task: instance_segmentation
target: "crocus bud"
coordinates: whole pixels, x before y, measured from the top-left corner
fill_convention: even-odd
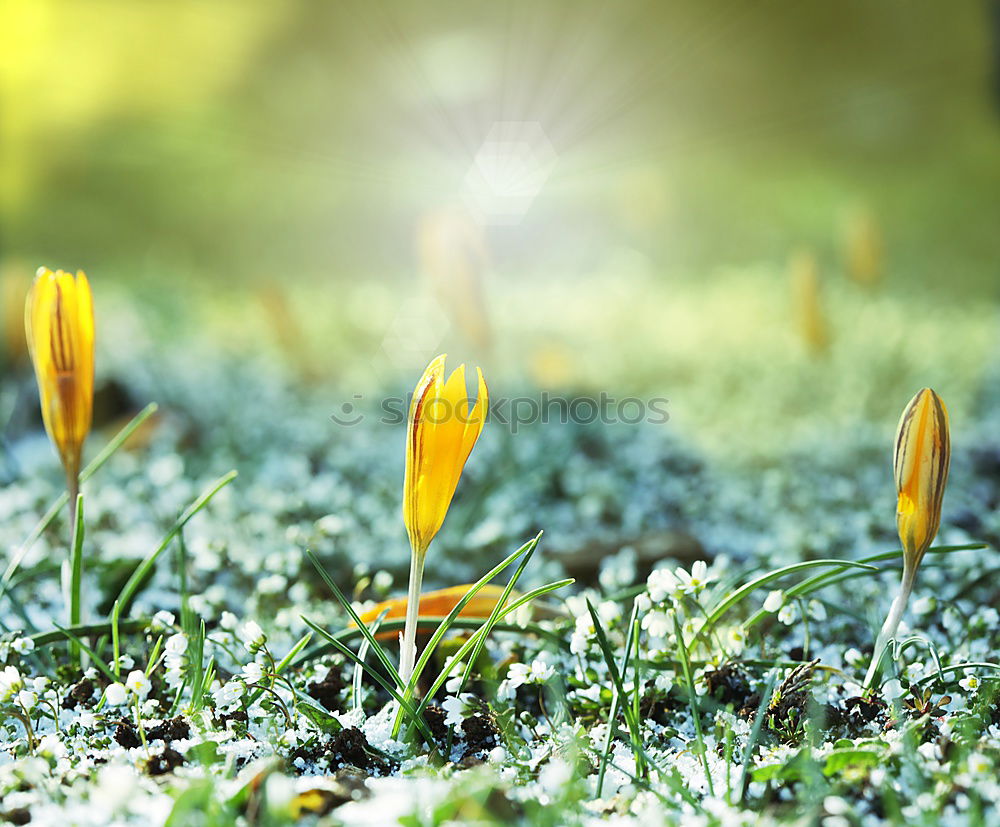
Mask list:
[[[86,276],[79,270],[75,276],[60,270],[55,272],[43,267],[38,272],[26,300],[25,321],[27,342],[36,375],[45,427],[59,454],[68,477],[75,483],[80,467],[82,447],[91,426],[94,376],[94,323],[91,292]]]
[[[932,389],[924,388],[915,395],[904,410],[896,433],[893,464],[897,496],[897,524],[899,536],[905,553],[904,559],[908,568],[915,571],[937,532],[940,524],[942,501],[949,471],[950,455],[949,424],[947,410],[942,400]]]
[[[801,250],[792,255],[789,266],[795,320],[803,340],[810,351],[819,353],[825,350],[829,343],[829,335],[822,304],[819,270],[815,255],[807,250]]]
[[[488,391],[481,371],[477,367],[478,391],[474,406],[468,397],[465,379],[465,368],[462,364],[445,380],[445,355],[441,355],[430,363],[415,390],[408,415],[403,507],[404,520],[414,554],[422,556],[443,523],[465,464],[483,428],[488,408]]]

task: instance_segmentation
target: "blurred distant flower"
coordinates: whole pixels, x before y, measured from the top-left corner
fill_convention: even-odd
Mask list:
[[[847,274],[859,284],[870,287],[881,281],[884,271],[884,256],[881,232],[873,215],[868,210],[860,209],[850,215],[846,223],[844,239]]]
[[[915,395],[904,410],[897,429],[893,454],[894,477],[897,494],[897,527],[903,550],[903,570],[901,586],[877,639],[871,665],[865,678],[865,687],[870,686],[888,640],[895,634],[914,584],[916,572],[925,553],[936,535],[940,523],[942,502],[950,465],[950,440],[948,414],[944,403],[932,389],[924,388]]]
[[[484,290],[483,277],[488,258],[485,235],[482,228],[465,210],[445,208],[428,212],[420,221],[417,231],[417,246],[422,271],[438,300],[449,314],[453,323],[470,344],[484,352],[490,347],[492,336]]]
[[[27,298],[25,312],[26,337],[36,375],[45,427],[59,454],[66,473],[71,496],[70,508],[74,508],[83,444],[91,426],[94,372],[94,323],[91,293],[86,276],[80,270],[75,276],[60,270],[55,272],[40,267]]]
[[[819,353],[826,349],[829,344],[828,328],[823,310],[818,266],[815,255],[810,251],[802,250],[792,255],[789,266],[795,322],[805,344],[812,352]]]
[[[478,389],[474,406],[467,393],[464,364],[460,366],[445,380],[445,354],[429,363],[414,392],[408,416],[403,504],[403,515],[411,546],[411,567],[406,618],[400,662],[400,675],[405,682],[412,672],[416,653],[416,626],[419,614],[419,598],[426,550],[443,523],[465,464],[483,428],[488,410],[488,391],[481,371],[477,367]]]

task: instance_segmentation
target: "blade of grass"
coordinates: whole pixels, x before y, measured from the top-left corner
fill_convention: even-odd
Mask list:
[[[772,669],[765,690],[761,695],[761,700],[758,707],[751,730],[744,747],[741,764],[742,772],[740,787],[740,802],[745,800],[749,785],[751,774],[750,761],[757,743],[766,713],[771,702],[779,673],[778,669]]]
[[[112,624],[108,622],[103,623],[87,624],[67,629],[59,626],[55,629],[33,635],[29,638],[35,643],[36,649],[61,641],[70,639],[70,633],[80,637],[113,634]],[[148,626],[150,622],[150,618],[141,618],[120,623],[120,631],[126,633],[132,633],[140,631]]]
[[[296,642],[288,653],[275,665],[274,672],[276,676],[281,675],[295,657],[309,642],[313,636],[313,632],[308,632]],[[248,702],[248,706],[252,705],[264,693],[264,689],[258,689],[250,698]],[[202,629],[204,632],[204,624],[202,621]]]
[[[594,625],[595,635],[610,676],[614,685],[615,692],[619,698],[627,699],[627,695],[614,658],[614,654],[598,614],[592,603],[588,597],[586,604]],[[630,735],[631,743],[636,762],[637,773],[641,776],[645,775],[645,759],[639,721],[633,717],[631,706],[625,702],[622,709]],[[614,724],[609,718],[609,727]]]
[[[694,726],[697,746],[705,774],[706,782],[709,794],[714,797],[714,786],[707,755],[707,751],[701,725],[701,713],[693,678],[687,646],[684,644],[683,631],[676,612],[671,612],[688,698],[688,702]]]
[[[69,601],[69,626],[74,627],[81,624],[81,606],[83,555],[82,550],[85,532],[83,510],[83,495],[78,493],[75,505],[74,536],[71,551]],[[74,660],[80,660],[81,669],[87,667],[81,652],[71,645],[71,653]]]
[[[523,625],[507,624],[499,622],[494,627],[494,631],[513,633],[529,633],[545,639],[565,650],[568,650],[568,642],[565,637],[534,623],[527,623]],[[478,630],[486,618],[472,618],[466,617],[453,620],[450,625],[451,630]],[[317,644],[306,652],[297,660],[295,665],[299,666],[330,651],[329,644]],[[427,616],[421,618],[418,624],[418,629],[426,630],[437,629],[444,618],[440,616]],[[395,631],[401,631],[406,621],[402,618],[394,618],[383,622],[380,628],[382,634]],[[363,636],[358,629],[351,627],[333,634],[340,641],[346,643]]]
[[[127,608],[143,580],[153,567],[160,556],[192,517],[205,507],[218,492],[237,477],[237,471],[233,470],[218,479],[190,505],[185,510],[167,533],[157,548],[142,561],[122,588],[118,596],[117,601],[123,608]]]
[[[370,671],[369,675],[374,680],[394,698],[405,710],[411,726],[415,726],[420,732],[431,750],[436,751],[434,737],[418,712],[397,690],[398,681],[394,684],[375,671]],[[321,627],[302,615],[304,622],[342,654],[356,664],[364,663],[347,647]],[[393,680],[398,678],[398,673]]]
[[[442,669],[432,684],[431,688],[425,695],[417,708],[417,712],[421,714],[458,664],[462,662],[485,631],[487,625],[483,623],[460,647],[450,660]],[[499,617],[500,619],[514,612],[519,608],[540,596],[576,582],[571,578],[553,582],[537,588],[516,599],[509,607],[504,608]],[[493,627],[498,629],[498,624]]]
[[[69,630],[55,624],[57,629],[67,638],[74,643],[84,652],[89,655],[95,667],[100,671],[112,682],[116,682],[118,679],[110,669],[106,666],[98,655],[78,637]]]
[[[786,596],[790,598],[807,595],[827,586],[856,577],[867,576],[867,570],[863,572],[852,572],[843,577],[838,577],[848,570],[849,566],[843,565],[834,570],[817,574],[786,590]],[[879,553],[862,558],[857,562],[861,564],[871,564],[893,560],[901,560],[904,552],[900,549],[892,551]],[[987,544],[976,543],[970,544],[935,547],[928,549],[928,554],[945,554],[961,551],[988,548]],[[743,625],[746,630],[750,629],[771,613],[760,609]],[[891,569],[883,568],[877,571],[882,573]],[[897,570],[897,566],[890,570]]]
[[[69,499],[68,492],[63,492],[52,504],[32,530],[28,537],[12,557],[0,579],[0,599],[5,593],[10,580],[33,545],[66,505]],[[131,420],[80,473],[79,481],[81,485],[97,472],[124,443],[146,419],[158,410],[157,403],[150,403]]]
[[[610,756],[614,736],[616,729],[616,723],[620,698],[617,685],[612,687],[612,699],[607,722],[607,729],[599,763],[596,793],[597,798],[602,797],[603,785]],[[628,669],[632,646],[632,641],[635,634],[638,611],[638,603],[633,600],[633,607],[628,627],[630,632],[625,645],[625,653],[621,666],[621,673],[625,674]]]
[[[349,601],[326,571],[322,564],[313,552],[307,548],[306,555],[342,607],[347,613],[363,637],[368,641],[371,648],[386,671],[400,688],[404,685],[396,668],[392,663],[381,644],[375,639],[371,632],[357,614]],[[323,635],[324,639],[332,640],[332,636],[324,631]],[[340,648],[340,640],[334,644]]]
[[[821,559],[788,565],[765,573],[730,593],[711,610],[692,639],[690,645],[692,649],[699,641],[731,607],[738,603],[754,591],[773,581],[802,570],[825,566],[835,566],[849,568],[858,568],[877,571],[877,567],[862,563],[833,559]]]
[[[358,656],[360,663],[355,665],[352,681],[352,692],[353,708],[357,711],[361,709],[361,691],[364,672],[363,664],[370,648],[368,641],[364,640],[358,652]],[[382,621],[389,609],[384,609],[372,623],[370,629],[374,637],[377,634]]]
[[[542,535],[542,531],[534,538],[523,545],[479,579],[463,596],[442,620],[424,649],[414,668],[410,683],[406,688],[407,697],[411,697],[422,672],[440,641],[455,622],[462,610],[487,583],[523,555],[526,562],[531,557]],[[491,616],[505,603],[511,590],[508,588],[497,603]],[[389,628],[388,622],[384,628]]]

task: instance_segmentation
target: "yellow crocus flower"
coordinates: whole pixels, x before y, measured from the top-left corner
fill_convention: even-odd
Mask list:
[[[419,597],[426,551],[444,521],[464,466],[482,430],[488,410],[488,390],[481,371],[477,367],[478,387],[475,403],[468,397],[463,364],[445,379],[445,355],[441,354],[428,365],[414,392],[409,411],[406,440],[406,457],[403,500],[403,515],[411,547],[411,564],[407,616],[401,651],[400,674],[404,681],[408,680],[415,661],[416,627],[419,611]]]
[[[27,298],[25,312],[26,337],[36,376],[45,427],[59,454],[66,473],[71,496],[71,509],[74,503],[83,445],[91,426],[94,377],[94,323],[91,291],[85,274],[79,270],[75,276],[60,270],[55,272],[43,267],[38,270]]]
[[[897,526],[907,565],[915,570],[936,534],[940,524],[942,501],[949,471],[950,455],[949,423],[947,410],[942,400],[932,389],[925,388],[916,394],[904,410],[897,429],[894,452],[894,474],[897,493]]]
[[[465,464],[483,428],[488,407],[488,390],[481,371],[477,367],[478,389],[474,407],[468,397],[465,378],[465,365],[461,365],[445,380],[445,354],[431,361],[415,390],[408,415],[403,511],[404,519],[413,552],[422,556],[443,523]]]
[[[904,410],[897,428],[893,456],[894,479],[897,492],[897,527],[903,550],[903,569],[901,585],[876,641],[873,658],[865,679],[865,688],[869,687],[877,672],[887,644],[896,632],[914,585],[916,572],[940,525],[942,502],[950,465],[950,439],[947,409],[939,396],[929,388],[924,388],[913,397]]]

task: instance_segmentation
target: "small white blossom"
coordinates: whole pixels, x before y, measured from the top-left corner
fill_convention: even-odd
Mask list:
[[[808,611],[811,618],[819,622],[825,621],[827,618],[827,613],[825,605],[821,602],[817,600],[810,600],[807,605]]]
[[[974,695],[978,691],[981,686],[981,680],[975,675],[971,675],[959,681],[959,684],[963,690]]]
[[[241,638],[248,650],[252,650],[258,648],[265,643],[266,637],[260,625],[251,620],[246,622],[243,626],[240,632]]]
[[[222,611],[220,619],[220,625],[222,629],[231,632],[235,630],[238,624],[238,618],[232,612],[226,611]]]
[[[245,685],[241,682],[237,680],[232,680],[217,689],[212,694],[217,708],[224,712],[230,711],[238,704],[244,693],[245,689]]]
[[[771,590],[768,594],[764,601],[763,606],[764,611],[770,612],[772,613],[778,611],[784,603],[784,592],[780,590]]]
[[[19,655],[23,655],[29,653],[34,650],[35,644],[33,640],[29,638],[19,637],[14,640],[11,644],[11,649]]]
[[[262,665],[254,661],[243,666],[242,671],[245,680],[249,683],[257,683],[261,681],[264,674],[264,670]]]
[[[127,688],[121,683],[116,682],[109,685],[105,691],[105,699],[107,704],[111,706],[119,706],[125,703],[127,699]]]
[[[162,610],[155,613],[151,621],[150,627],[154,630],[162,630],[174,626],[176,620],[174,614],[166,610]]]
[[[17,696],[18,702],[25,710],[29,710],[33,708],[37,702],[37,695],[31,691],[25,690],[19,691]]]
[[[780,610],[777,615],[778,621],[785,625],[792,625],[798,620],[799,616],[798,608],[795,603],[786,603]]]
[[[125,682],[126,688],[135,694],[141,699],[144,699],[151,689],[151,683],[142,670],[133,670],[128,676]]]
[[[167,638],[164,646],[164,650],[167,655],[173,655],[177,656],[186,654],[189,642],[187,635],[183,633],[177,633]]]
[[[667,612],[654,610],[645,614],[641,622],[641,628],[646,631],[651,637],[660,638],[666,638],[673,632],[673,623],[671,617]]]
[[[15,666],[6,666],[0,674],[0,700],[6,700],[23,687],[23,682],[19,672]]]

